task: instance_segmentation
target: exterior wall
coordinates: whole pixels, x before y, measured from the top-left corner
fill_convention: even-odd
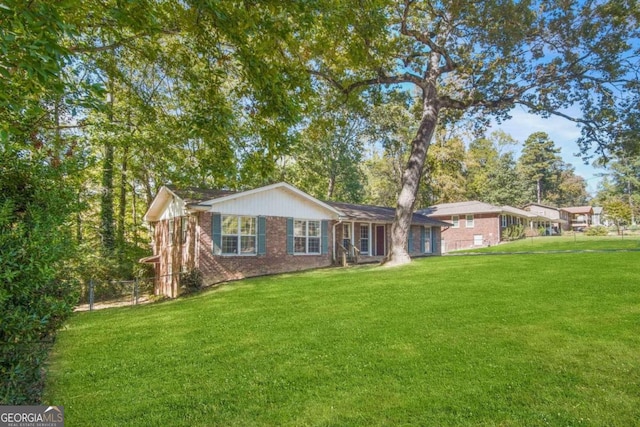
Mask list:
[[[500,232],[501,228],[500,215],[496,214],[474,214],[474,223],[473,227],[467,227],[466,222],[466,215],[459,215],[459,228],[450,227],[442,232],[442,248],[440,248],[442,253],[454,250],[465,249],[483,246],[490,246],[500,243]],[[430,215],[431,218],[445,221],[452,222],[452,216],[436,216]],[[482,245],[478,245],[474,244],[474,235],[482,235]]]
[[[582,213],[576,214],[570,214],[570,220],[571,228],[575,230],[576,229],[582,229],[590,227],[592,224],[592,219],[590,214]]]
[[[351,222],[343,222],[336,227],[336,242],[342,244],[344,236],[344,231],[343,224],[349,224],[352,228],[351,243],[360,251],[359,260],[363,262],[380,260],[388,252],[391,239],[391,224],[385,223]],[[427,252],[423,252],[421,243],[422,233],[422,225],[412,225],[410,230],[411,236],[408,251],[411,256],[436,255],[440,254],[441,227],[431,227],[432,238],[431,239],[431,251]],[[385,254],[378,254],[376,251],[376,226],[385,226]],[[370,231],[369,236],[369,249],[368,253],[362,253],[362,246],[363,248],[360,232],[361,225],[368,226]],[[336,253],[339,258],[340,251],[336,247]]]
[[[197,266],[203,273],[205,284],[210,284],[250,277],[317,268],[331,266],[331,251],[332,239],[330,231],[328,235],[328,243],[329,249],[325,255],[293,255],[287,253],[287,238],[286,217],[266,217],[266,255],[229,256],[225,255],[214,255],[211,235],[212,213],[198,213],[197,253]],[[328,222],[330,230],[332,222]]]
[[[184,217],[186,220],[186,238],[183,239],[181,216],[173,219],[174,223],[174,227],[173,240],[169,235],[169,224],[171,220],[166,219],[156,222],[154,228],[153,254],[159,256],[159,261],[155,265],[155,278],[156,282],[155,293],[157,295],[177,296],[179,292],[178,288],[179,284],[179,273],[189,270],[195,266],[195,248],[196,244],[195,240],[197,224],[195,217]]]
[[[244,215],[249,216],[254,215],[258,212],[262,215],[276,217],[292,217],[309,220],[321,220],[336,217],[336,213],[309,201],[300,195],[284,188],[273,188],[267,191],[260,191],[253,193],[250,191],[241,196],[237,195],[228,199],[216,200],[212,206],[212,211],[221,212],[228,215]]]
[[[533,213],[552,219],[560,219],[560,211],[557,209],[541,205],[531,204],[524,209]]]
[[[552,222],[552,227],[556,229],[557,232],[570,230],[569,217],[569,213],[561,209],[557,209],[541,205],[535,204],[531,204],[524,209],[533,213],[555,220],[560,220]]]
[[[169,220],[160,220],[154,224],[153,254],[159,256],[159,261],[155,265],[156,285],[155,294],[178,297],[181,291],[179,286],[180,274],[197,267],[202,273],[206,285],[243,278],[326,267],[332,265],[333,231],[334,221],[328,221],[328,246],[326,254],[314,255],[295,255],[287,253],[287,217],[266,217],[266,255],[214,255],[211,229],[212,225],[212,213],[200,212],[186,217],[186,232],[183,238],[181,217],[174,218],[174,232],[173,239],[169,238]],[[436,255],[440,254],[441,227],[432,227],[432,249],[430,253],[422,253],[421,248],[422,226],[411,226],[412,239],[410,251],[411,256]],[[361,250],[360,225],[370,225],[369,245],[370,255],[361,255],[360,260],[380,260],[381,256],[373,256],[375,245],[375,227],[383,224],[355,222],[353,226],[352,241]],[[342,242],[343,227],[340,223],[336,228],[336,242]],[[390,237],[390,224],[385,224],[386,250]]]

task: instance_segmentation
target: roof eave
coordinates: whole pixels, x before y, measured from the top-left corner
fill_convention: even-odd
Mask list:
[[[150,223],[158,221],[161,215],[161,212],[157,212],[163,207],[170,198],[180,198],[173,191],[166,186],[162,186],[154,198],[152,202],[147,211],[143,217],[143,221]]]

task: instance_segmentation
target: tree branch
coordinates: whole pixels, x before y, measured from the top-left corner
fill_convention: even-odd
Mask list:
[[[402,15],[400,32],[404,35],[410,37],[427,46],[434,52],[438,54],[445,59],[445,65],[439,68],[439,74],[442,74],[453,71],[457,66],[446,50],[431,39],[430,35],[409,29],[407,23],[410,5],[414,2],[411,0],[405,0],[405,7]]]
[[[410,73],[406,73],[398,75],[389,76],[380,71],[378,77],[367,79],[357,81],[347,85],[343,84],[325,72],[309,69],[308,71],[310,74],[321,78],[328,82],[342,93],[348,95],[357,89],[364,87],[382,84],[396,84],[411,83],[421,88],[425,87],[425,81],[420,77]]]
[[[121,47],[130,42],[134,40],[142,38],[147,36],[154,35],[146,32],[127,37],[122,39],[109,45],[86,47],[79,45],[72,46],[67,49],[73,54],[82,53],[95,53],[107,51],[115,49]],[[156,33],[157,34],[171,35],[178,34],[180,30],[162,30]]]

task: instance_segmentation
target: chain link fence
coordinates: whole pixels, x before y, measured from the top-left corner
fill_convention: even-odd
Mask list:
[[[133,280],[104,280],[92,279],[88,281],[82,289],[79,304],[75,311],[90,311],[103,308],[142,304],[148,302],[151,298],[154,292],[154,278],[141,278]]]

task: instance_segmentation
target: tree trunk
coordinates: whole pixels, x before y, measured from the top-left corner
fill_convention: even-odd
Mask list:
[[[335,187],[335,175],[332,174],[329,179],[329,181],[327,193],[327,200],[332,200]]]
[[[115,246],[114,219],[113,192],[113,174],[114,148],[111,141],[105,141],[105,150],[103,162],[102,179],[101,212],[101,225],[102,245],[103,253],[108,256],[113,254]]]
[[[407,248],[408,238],[415,202],[429,146],[434,134],[437,123],[439,111],[437,96],[435,86],[431,85],[423,91],[423,112],[419,128],[415,137],[412,142],[410,156],[402,177],[402,183],[391,231],[391,242],[390,249],[383,264],[387,266],[405,265],[411,261]]]
[[[112,141],[107,138],[104,143],[104,155],[102,169],[102,183],[101,206],[101,224],[100,229],[102,240],[102,250],[104,255],[108,256],[113,255],[115,247],[114,212],[113,193],[114,155],[114,146]],[[113,92],[111,89],[108,101],[110,105],[109,112],[109,121],[113,124]]]
[[[632,187],[630,179],[627,179],[627,191],[628,203],[630,208],[631,216],[631,225],[636,225],[635,211],[633,202],[632,193]]]
[[[542,187],[541,178],[538,178],[537,181],[537,203],[540,204],[541,204],[542,194]]]
[[[123,151],[122,158],[120,176],[119,205],[117,223],[117,244],[119,256],[122,257],[124,253],[125,242],[126,212],[127,182],[127,167],[128,147],[125,146]]]

